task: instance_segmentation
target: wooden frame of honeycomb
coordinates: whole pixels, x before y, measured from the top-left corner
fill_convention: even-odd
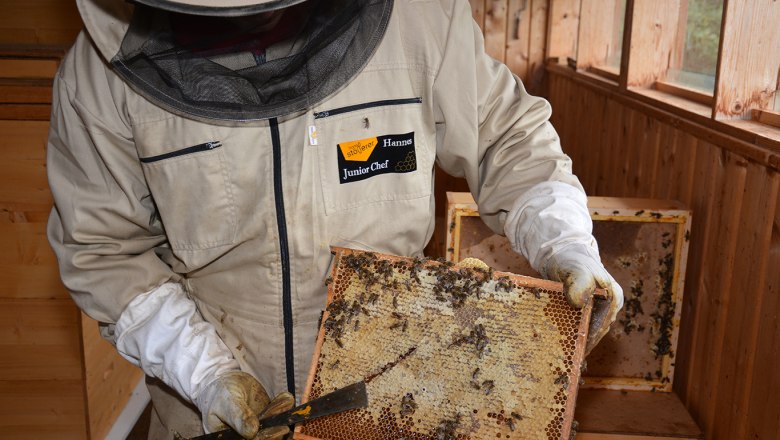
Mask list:
[[[594,224],[594,233],[599,243],[602,259],[607,269],[624,288],[625,304],[611,330],[588,356],[589,368],[584,378],[584,387],[620,390],[672,391],[674,371],[674,356],[677,346],[691,219],[691,212],[677,201],[605,197],[588,197],[588,205]],[[498,269],[531,276],[538,276],[525,259],[513,251],[507,239],[493,232],[479,220],[477,205],[470,194],[449,192],[448,197],[447,261],[458,261],[466,256],[480,258]]]
[[[578,310],[568,305],[557,283],[438,261],[393,256],[334,247],[335,257],[327,305],[323,317],[304,399],[309,400],[359,380],[366,381],[370,406],[306,422],[296,427],[296,439],[396,439],[437,440],[514,438],[525,439],[569,439],[591,306]]]

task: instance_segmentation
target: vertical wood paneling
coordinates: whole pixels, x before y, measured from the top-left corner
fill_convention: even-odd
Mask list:
[[[623,117],[623,129],[619,134],[619,139],[615,147],[614,153],[619,159],[618,165],[615,169],[617,176],[613,188],[617,188],[617,196],[628,196],[630,193],[628,189],[631,169],[634,165],[631,160],[631,156],[636,153],[638,144],[635,133],[641,120],[637,112],[632,110],[626,112]]]
[[[475,21],[484,33],[485,18],[484,20],[485,12],[485,2],[488,0],[469,0],[472,12],[472,15]]]
[[[579,131],[576,126],[578,121],[582,121],[587,111],[587,104],[585,100],[588,96],[570,94],[567,105],[571,107],[573,111],[571,115],[571,120],[567,127],[567,139],[573,139],[577,131],[584,138],[579,141],[584,144],[581,149],[571,151],[574,155],[572,158],[574,164],[580,163],[580,165],[572,165],[578,168],[575,172],[582,181],[584,175],[580,170],[588,169],[588,165],[589,153],[592,149],[592,145],[588,142],[589,134],[593,127],[584,127]]]
[[[508,0],[506,42],[505,61],[506,65],[521,78],[529,78],[529,73],[531,17],[531,0]]]
[[[654,188],[652,197],[662,199],[669,199],[671,191],[671,179],[675,169],[673,165],[677,151],[677,131],[672,129],[665,124],[661,126],[660,147],[657,153],[658,170],[657,179],[653,186]]]
[[[705,160],[697,156],[699,147],[696,139],[665,124],[664,130],[673,133],[668,135],[671,139],[671,146],[662,142],[660,146],[659,157],[667,147],[674,152],[669,157],[667,165],[659,165],[660,169],[668,168],[668,172],[659,176],[657,184],[664,186],[665,193],[655,195],[659,198],[679,200],[691,208],[693,212],[691,231],[689,235],[689,258],[687,267],[686,286],[692,286],[691,279],[696,280],[701,266],[692,267],[694,258],[698,256],[700,262],[704,241],[695,239],[694,233],[704,231],[703,214],[706,201],[702,191],[696,191],[697,199],[692,192],[694,180],[698,178],[701,183],[706,180],[707,165]],[[681,326],[675,363],[683,368],[676,369],[675,382],[676,389],[687,389],[689,373],[684,367],[689,365],[692,342],[692,329],[696,314],[695,306],[697,295],[693,288],[685,287],[680,320]],[[703,144],[702,149],[704,158],[709,147]]]
[[[718,292],[709,267],[715,264],[714,253],[720,239],[721,216],[717,214],[723,204],[721,192],[725,189],[723,183],[724,167],[721,151],[708,145],[706,152],[699,160],[708,166],[703,172],[703,193],[704,201],[694,213],[694,220],[699,213],[699,227],[692,232],[692,243],[695,250],[690,251],[693,261],[691,266],[698,268],[691,275],[686,294],[690,291],[695,292],[694,305],[695,314],[690,326],[692,344],[688,372],[689,377],[697,376],[689,381],[687,390],[688,406],[697,420],[702,420],[706,412],[705,404],[702,400],[704,378],[708,375],[702,369],[709,369],[710,353],[706,351],[711,345],[711,335],[707,334],[707,324],[713,315],[713,298],[717,298]]]
[[[726,397],[716,399],[710,410],[715,418],[716,432],[736,433],[743,432],[747,414],[746,407],[751,384],[749,375],[744,372],[753,370],[757,338],[759,312],[763,304],[766,278],[767,260],[763,258],[755,259],[754,255],[767,255],[771,241],[773,218],[765,214],[775,212],[778,193],[778,174],[768,172],[763,166],[749,164],[747,168],[747,179],[741,202],[741,219],[737,227],[739,235],[733,281],[729,290],[743,292],[730,301],[727,315],[721,314],[726,330],[720,350],[724,359],[715,376],[724,382],[717,390],[717,395]]]
[[[553,71],[549,79],[549,97],[562,130],[561,137],[582,182],[590,194],[602,196],[649,196],[676,199],[687,204],[693,211],[689,258],[676,363],[675,389],[710,439],[780,439],[780,341],[780,178],[776,171],[713,143],[718,139],[703,140],[700,133],[688,133],[677,125],[661,121],[635,106],[611,98],[608,93],[585,85]]]
[[[675,172],[671,180],[672,190],[668,198],[679,200],[691,205],[694,190],[696,186],[701,184],[701,180],[696,182],[695,167],[698,160],[697,153],[699,146],[704,141],[700,141],[694,137],[676,130],[680,134],[677,138],[680,143],[677,148],[678,154],[674,166]]]
[[[610,123],[604,123],[607,133],[604,138],[606,142],[602,149],[602,158],[599,162],[597,174],[597,183],[595,188],[588,188],[594,195],[601,194],[608,194],[612,191],[611,182],[611,176],[615,175],[614,168],[616,157],[616,148],[618,136],[620,131],[621,117],[615,116],[620,114],[618,104],[614,101],[607,99],[605,117],[611,117]]]
[[[631,142],[636,144],[624,149],[628,151],[626,163],[626,191],[630,194],[634,194],[638,195],[653,184],[651,180],[643,178],[648,164],[642,163],[642,154],[656,143],[653,138],[657,134],[652,132],[657,129],[658,125],[655,121],[649,119],[639,112],[632,112],[633,119],[632,124],[633,128],[629,136]]]
[[[568,57],[575,57],[577,48],[577,38],[579,22],[580,4],[580,0],[551,0],[549,4],[548,24],[547,35],[547,58],[560,58],[564,63]]]
[[[598,168],[599,163],[603,157],[605,126],[602,124],[593,124],[587,128],[587,142],[588,148],[583,156],[587,160],[582,168],[589,169]],[[583,107],[586,108],[588,113],[596,115],[605,113],[606,107],[606,100],[593,94],[583,95],[585,101]],[[584,180],[583,185],[591,188],[595,186],[597,181],[598,173],[583,173]]]
[[[646,126],[647,134],[647,140],[640,149],[639,161],[637,165],[637,171],[636,194],[640,197],[653,197],[657,183],[657,165],[659,161],[659,145],[662,137],[664,125],[650,118],[646,118],[648,122]]]
[[[780,374],[778,374],[778,353],[780,353],[780,269],[780,208],[780,198],[775,202],[775,213],[765,212],[767,217],[773,219],[767,261],[768,275],[763,292],[763,299],[758,312],[758,331],[753,369],[747,373],[751,383],[747,405],[746,438],[755,439],[780,439],[780,429],[777,422],[780,418]],[[777,175],[771,177],[776,180]]]
[[[720,198],[716,204],[716,226],[718,232],[717,239],[711,240],[708,255],[710,260],[705,263],[707,269],[699,284],[710,283],[710,295],[706,303],[709,308],[706,321],[698,323],[703,326],[698,335],[705,340],[700,353],[694,353],[694,359],[701,360],[697,363],[702,369],[703,377],[699,398],[705,409],[701,415],[704,426],[715,426],[714,400],[719,389],[725,385],[724,378],[719,375],[720,367],[730,360],[721,348],[726,331],[726,322],[735,301],[741,300],[730,293],[737,290],[732,285],[735,268],[737,243],[740,236],[738,227],[741,216],[742,199],[745,188],[747,164],[746,160],[731,153],[722,153],[724,170],[716,197]],[[704,368],[707,362],[713,363],[708,368]],[[722,422],[724,418],[719,418],[718,423]],[[739,291],[745,287],[739,286]]]
[[[541,94],[544,72],[544,65],[547,42],[546,40],[547,34],[548,4],[550,0],[531,0],[530,32],[529,41],[529,62],[528,75],[525,79],[528,88],[532,93]]]
[[[483,30],[485,42],[485,49],[488,54],[497,60],[503,62],[505,58],[505,52],[507,40],[507,0],[486,0],[485,5],[485,26]]]
[[[677,366],[674,385],[676,390],[681,391],[682,396],[689,396],[692,385],[700,376],[691,369],[691,359],[695,346],[700,340],[696,338],[697,324],[701,316],[698,304],[707,293],[697,289],[707,242],[712,233],[709,215],[713,199],[710,195],[714,190],[715,181],[710,174],[717,169],[717,148],[705,143],[696,146],[696,158],[691,173],[700,185],[688,203],[693,212],[689,246],[689,259],[687,269],[679,342],[676,360]],[[678,150],[689,144],[687,133],[678,135]],[[674,162],[674,168],[680,173],[688,167],[679,159]],[[670,184],[674,186],[674,179]]]

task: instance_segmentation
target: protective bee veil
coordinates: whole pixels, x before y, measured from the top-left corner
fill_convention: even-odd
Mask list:
[[[365,66],[384,35],[391,13],[393,0],[309,0],[283,9],[238,16],[210,16],[184,13],[141,4],[136,5],[133,17],[118,54],[111,61],[120,75],[137,91],[163,108],[181,115],[208,120],[241,121],[264,119],[288,114],[309,108],[340,89]]]

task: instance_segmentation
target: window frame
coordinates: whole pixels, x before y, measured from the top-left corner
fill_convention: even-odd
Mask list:
[[[675,57],[680,61],[679,46],[685,44],[685,23],[681,26],[681,5],[689,0],[627,0],[620,70],[616,71],[594,62],[593,47],[603,47],[603,32],[592,31],[599,22],[595,17],[620,0],[605,2],[597,0],[563,0],[551,3],[549,26],[548,60],[557,59],[559,66],[567,63],[576,74],[590,81],[599,81],[616,92],[688,118],[692,118],[718,131],[775,150],[780,149],[780,52],[768,47],[780,47],[780,35],[771,24],[780,22],[780,4],[770,0],[755,0],[748,2],[737,0],[724,0],[717,65],[715,75],[715,89],[712,94],[667,80],[666,75]],[[555,44],[564,34],[578,38],[574,45]],[[574,12],[580,20],[559,20],[557,16],[569,17]]]

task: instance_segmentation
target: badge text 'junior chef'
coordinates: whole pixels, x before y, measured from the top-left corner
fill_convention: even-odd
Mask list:
[[[338,153],[339,179],[341,184],[367,179],[377,175],[391,173],[404,173],[411,172],[417,169],[414,139],[414,132],[409,133],[385,135],[360,140],[345,142],[338,144]]]

